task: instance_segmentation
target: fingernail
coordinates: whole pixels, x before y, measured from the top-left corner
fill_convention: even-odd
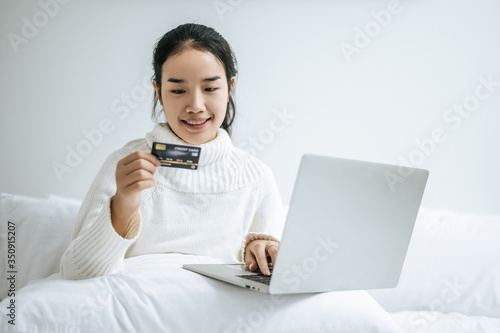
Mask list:
[[[269,269],[265,269],[265,273],[266,275],[270,275],[270,273]]]
[[[253,263],[252,263],[248,266],[251,271],[253,268]]]

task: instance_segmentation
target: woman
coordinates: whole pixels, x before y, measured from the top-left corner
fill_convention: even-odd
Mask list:
[[[159,114],[164,113],[167,122],[157,124],[145,138],[131,141],[108,157],[91,186],[79,212],[72,240],[61,261],[61,275],[67,279],[83,279],[112,274],[122,270],[125,258],[144,254],[172,252],[208,256],[235,261],[244,261],[252,272],[259,268],[263,274],[269,275],[268,258],[275,263],[283,221],[281,211],[282,203],[271,169],[255,158],[232,144],[229,136],[235,113],[232,95],[236,73],[235,58],[227,41],[211,28],[196,24],[184,24],[165,34],[157,43],[153,57],[155,97],[152,116],[157,120]],[[187,145],[195,145],[201,148],[198,170],[161,167],[158,159],[150,153],[153,142]],[[156,110],[159,102],[163,110]]]

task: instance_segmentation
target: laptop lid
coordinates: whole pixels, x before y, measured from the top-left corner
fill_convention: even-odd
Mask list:
[[[271,294],[316,292],[338,290],[391,288],[397,286],[428,176],[427,170],[324,156],[305,154],[301,161],[280,246],[269,289]]]

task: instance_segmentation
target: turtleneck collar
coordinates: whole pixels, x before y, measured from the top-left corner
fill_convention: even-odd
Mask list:
[[[166,123],[160,123],[155,126],[152,131],[146,134],[146,140],[150,148],[152,148],[152,142],[160,142],[174,144],[195,146],[201,148],[199,164],[200,167],[210,164],[226,155],[233,147],[231,140],[227,132],[221,128],[218,129],[216,138],[206,143],[198,145],[193,145],[186,142],[177,136]]]

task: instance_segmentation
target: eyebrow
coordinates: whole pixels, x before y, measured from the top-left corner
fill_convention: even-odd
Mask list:
[[[221,77],[217,75],[215,76],[209,77],[202,80],[202,82],[212,82],[217,80],[221,78]],[[168,78],[167,82],[180,83],[184,83],[187,82],[183,79],[172,78]]]

